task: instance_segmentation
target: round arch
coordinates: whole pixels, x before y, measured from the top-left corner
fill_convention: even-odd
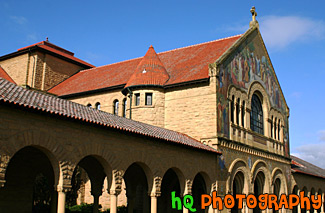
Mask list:
[[[258,173],[261,172],[264,174],[265,180],[264,186],[263,193],[268,193],[272,190],[270,189],[271,185],[271,175],[269,171],[266,167],[266,165],[265,161],[261,160],[257,160],[252,167],[251,171],[252,175],[252,178],[251,183],[253,184],[256,178]]]
[[[250,192],[251,184],[250,182],[251,178],[251,174],[249,170],[248,166],[244,160],[239,158],[234,161],[233,161],[228,170],[229,174],[230,174],[228,178],[227,179],[226,188],[227,186],[226,191],[229,193],[233,192],[233,183],[237,173],[241,172],[244,176],[244,181],[243,192],[248,195]]]

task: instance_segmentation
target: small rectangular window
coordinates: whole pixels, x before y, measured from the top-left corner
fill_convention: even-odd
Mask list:
[[[140,104],[140,94],[138,93],[136,94],[135,95],[135,106],[139,106]]]
[[[152,93],[146,93],[145,96],[145,105],[152,105]]]

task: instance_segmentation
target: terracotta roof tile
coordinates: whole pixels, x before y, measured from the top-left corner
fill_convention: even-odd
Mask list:
[[[291,163],[291,168],[293,172],[303,173],[304,174],[325,178],[325,170],[314,165],[299,158],[291,155],[292,162]]]
[[[184,134],[158,127],[121,117],[115,115],[91,108],[66,100],[34,91],[25,89],[7,81],[0,77],[0,104],[8,103],[13,105],[17,105],[25,108],[29,108],[34,110],[69,118],[83,122],[87,122],[96,125],[119,130],[145,136],[151,138],[159,139],[165,141],[197,149],[222,154],[214,149],[201,143],[198,141]]]
[[[164,66],[170,78],[164,85],[168,85],[209,78],[208,71],[208,65],[214,62],[229,48],[242,36],[240,35],[231,37],[204,43],[163,52],[158,54],[160,60]],[[64,81],[50,90],[49,92],[60,96],[91,91],[94,90],[111,87],[113,86],[126,84],[132,74],[133,74],[142,58],[143,57],[116,63],[82,71]]]
[[[13,79],[9,76],[5,70],[0,66],[0,77],[5,79],[11,82],[16,84]]]
[[[79,63],[84,65],[88,67],[89,68],[94,68],[95,66],[84,61],[78,58],[74,57],[74,53],[55,45],[47,41],[41,41],[41,42],[18,49],[17,51],[22,51],[29,48],[33,47],[37,47],[36,46],[42,49],[46,50],[64,57]]]
[[[169,76],[162,62],[161,62],[152,45],[151,45],[148,50],[144,57],[142,58],[134,72],[129,79],[125,87],[135,86],[142,85],[157,85],[162,86],[168,81],[169,77]]]

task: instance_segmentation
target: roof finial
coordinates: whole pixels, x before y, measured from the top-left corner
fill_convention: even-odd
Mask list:
[[[253,6],[250,11],[252,15],[252,21],[250,23],[250,28],[255,26],[259,27],[259,25],[256,19],[257,14],[256,11],[255,6]]]
[[[49,42],[48,37],[46,37],[46,42]]]

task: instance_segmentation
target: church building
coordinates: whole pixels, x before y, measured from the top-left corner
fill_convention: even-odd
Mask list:
[[[243,34],[158,53],[150,45],[142,57],[97,67],[75,57],[73,53],[46,40],[20,49],[12,53],[0,57],[0,212],[34,212],[41,195],[46,197],[49,212],[63,213],[67,203],[92,203],[93,212],[109,209],[111,213],[119,212],[119,207],[124,205],[127,212],[159,213],[172,212],[191,212],[188,208],[172,209],[171,193],[176,191],[176,196],[192,195],[197,212],[221,212],[211,207],[201,209],[201,195],[217,191],[218,196],[241,194],[250,195],[273,194],[277,196],[293,194],[299,195],[303,191],[306,196],[321,195],[322,201],[320,208],[307,210],[299,205],[291,209],[269,209],[249,208],[244,199],[242,209],[237,202],[232,209],[223,208],[222,212],[295,212],[324,213],[325,187],[325,170],[290,155],[289,142],[289,109],[260,32],[254,6],[251,11],[253,17],[248,30]],[[49,186],[46,193],[37,193],[36,182],[44,178]]]

